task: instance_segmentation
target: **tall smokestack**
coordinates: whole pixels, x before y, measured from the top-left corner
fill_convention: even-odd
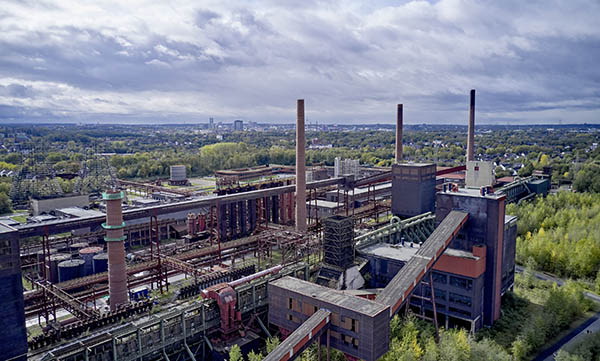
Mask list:
[[[402,161],[402,153],[403,147],[402,143],[403,131],[403,104],[398,104],[397,109],[396,137],[395,146],[395,163],[397,164]]]
[[[305,159],[305,128],[304,105],[304,99],[297,99],[297,114],[296,137],[296,230],[300,232],[305,232],[307,228],[306,221],[306,182]]]
[[[470,90],[470,104],[469,121],[468,128],[467,151],[467,161],[474,161],[474,139],[475,117],[475,89]]]
[[[123,222],[122,209],[122,200],[124,197],[124,192],[112,190],[102,194],[102,198],[106,201],[106,222],[102,225],[106,232],[105,240],[107,245],[108,261],[108,275],[109,285],[110,307],[111,311],[116,310],[119,305],[128,303],[126,263],[125,264],[124,231],[125,223]]]

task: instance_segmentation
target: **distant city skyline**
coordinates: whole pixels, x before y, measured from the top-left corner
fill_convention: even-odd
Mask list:
[[[423,1],[330,1],[174,1],[162,3],[151,1],[4,1],[0,13],[0,123],[34,122],[69,123],[207,123],[211,117],[217,122],[294,123],[296,98],[305,98],[307,123],[394,124],[396,103],[404,103],[404,124],[467,124],[469,89],[477,89],[476,124],[541,124],[600,123],[600,28],[597,24],[600,3],[594,0],[552,1],[463,1],[459,0]]]

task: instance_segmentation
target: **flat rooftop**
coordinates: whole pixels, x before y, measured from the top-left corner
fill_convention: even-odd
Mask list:
[[[2,223],[0,223],[0,233],[4,233],[11,232],[15,231],[15,229],[9,226]]]
[[[412,247],[410,247],[410,242],[405,242],[405,246],[399,245],[393,245],[385,243],[378,243],[365,248],[360,250],[359,253],[378,257],[385,258],[407,262],[411,258],[416,254],[420,246],[416,244]]]
[[[324,200],[321,200],[317,199],[316,202],[318,208],[333,208],[333,209],[342,207],[343,206],[340,202],[339,206],[338,203]],[[306,204],[310,206],[310,205],[314,206],[314,200],[312,201],[307,201]]]
[[[402,166],[419,167],[428,167],[434,165],[434,163],[416,163],[409,162],[405,163],[399,163],[394,165]]]
[[[354,188],[354,197],[364,194],[368,193],[369,191],[373,191],[373,187],[364,187],[360,188]],[[375,192],[387,189],[391,189],[392,185],[390,181],[385,183],[379,184],[374,186]],[[336,196],[338,192],[337,190],[334,190],[326,192],[326,194],[336,194]],[[352,191],[353,190],[349,191],[349,196],[353,195]],[[340,191],[340,198],[343,194],[342,191],[341,193]]]
[[[447,191],[446,192],[442,191],[437,193],[445,194],[449,194],[463,196],[492,199],[496,200],[505,197],[505,195],[504,194],[494,193],[488,193],[484,196],[481,195],[480,190],[479,188],[460,188],[455,192]]]
[[[57,209],[58,212],[69,215],[75,217],[87,217],[102,216],[105,214],[101,212],[96,210],[95,210],[79,208],[80,207],[67,207],[65,208]]]
[[[478,260],[481,258],[477,256],[474,256],[472,252],[461,250],[451,248],[447,248],[443,254],[450,256],[468,259]]]
[[[322,302],[333,304],[342,308],[371,317],[373,317],[387,310],[389,307],[363,298],[346,294],[342,292],[318,285],[310,282],[304,281],[294,277],[287,276],[269,283],[269,285],[277,287],[309,297],[311,297]]]

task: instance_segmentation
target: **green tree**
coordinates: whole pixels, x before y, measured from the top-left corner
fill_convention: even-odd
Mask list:
[[[229,361],[243,361],[243,356],[241,350],[241,349],[238,344],[234,344],[231,348],[229,352]]]
[[[280,343],[280,339],[277,337],[271,337],[266,340],[266,353],[268,354],[272,352]]]
[[[8,213],[12,211],[11,206],[11,201],[7,194],[5,193],[0,193],[0,214]]]
[[[264,358],[263,357],[260,353],[256,353],[253,351],[251,351],[247,356],[248,361],[260,361]]]

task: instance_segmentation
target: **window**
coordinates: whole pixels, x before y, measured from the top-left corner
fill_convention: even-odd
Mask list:
[[[463,310],[452,307],[449,307],[449,311],[455,313],[470,317],[471,317],[471,313],[468,311]]]
[[[288,298],[288,309],[292,309],[293,307],[293,302],[292,298]]]
[[[358,332],[358,321],[354,319],[351,319],[351,331],[356,332]]]
[[[338,313],[333,312],[331,313],[331,317],[330,319],[333,326],[340,327],[340,317]]]
[[[450,276],[450,285],[463,289],[467,290],[471,290],[472,288],[472,280],[467,279],[453,276]]]
[[[450,292],[449,295],[449,301],[456,304],[468,307],[472,307],[472,302],[471,297],[461,295]]]
[[[435,295],[436,300],[446,300],[446,292],[447,291],[436,288],[434,288]],[[431,298],[431,288],[427,287],[426,289],[425,287],[425,297]]]
[[[0,256],[3,255],[8,255],[12,254],[11,240],[0,240]]]
[[[437,272],[433,272],[432,276],[433,278],[434,283],[445,284],[447,283],[447,276],[443,274]]]

